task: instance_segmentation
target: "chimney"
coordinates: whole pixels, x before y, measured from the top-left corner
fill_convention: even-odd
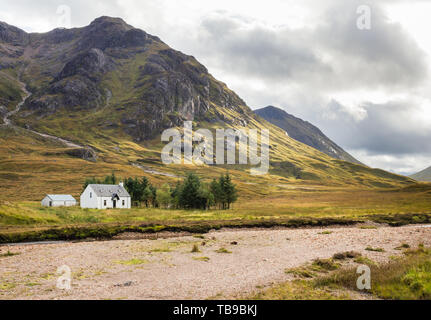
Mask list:
[[[119,185],[120,187],[124,187],[124,183],[122,182],[120,182]]]

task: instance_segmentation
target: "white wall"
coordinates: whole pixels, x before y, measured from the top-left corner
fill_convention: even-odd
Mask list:
[[[42,206],[49,207],[49,202],[51,201],[49,197],[47,195],[41,202]]]
[[[100,209],[104,209],[113,208],[113,202],[111,197],[97,197],[93,189],[89,185],[81,195],[80,202],[81,208]],[[131,208],[131,197],[120,197],[120,200],[117,200],[117,204],[116,208],[122,209],[127,208]],[[90,197],[90,192],[91,194],[92,197]],[[124,207],[123,204],[123,199],[124,201]],[[106,200],[106,205],[104,204]]]
[[[52,205],[52,207],[59,207],[66,206],[64,207],[74,206],[76,205],[76,201],[53,201],[48,197],[47,195],[41,202],[42,206],[50,207],[50,202],[52,201]]]
[[[63,207],[61,206],[67,207],[74,206],[76,205],[76,201],[53,201],[52,204],[53,207]]]
[[[116,208],[121,209],[130,208],[131,206],[131,198],[127,197],[120,197],[120,200],[118,200],[117,199]],[[100,205],[99,208],[102,209],[113,208],[113,202],[111,197],[100,197],[99,200]],[[105,206],[105,202],[106,200],[106,204]],[[124,200],[124,204],[123,206],[123,202]]]
[[[81,208],[100,209],[98,199],[93,189],[89,186],[87,186],[87,187],[81,195],[80,198],[80,204]]]

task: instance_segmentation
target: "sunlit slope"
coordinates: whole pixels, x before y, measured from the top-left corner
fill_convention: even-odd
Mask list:
[[[85,28],[57,30],[44,34],[26,34],[22,30],[17,39],[13,38],[16,32],[2,40],[2,47],[7,49],[0,59],[8,63],[0,75],[0,96],[7,104],[6,109],[11,110],[25,94],[20,86],[24,83],[31,94],[17,114],[10,118],[16,126],[0,126],[0,198],[14,200],[41,199],[45,193],[71,193],[78,196],[84,179],[93,176],[100,177],[115,171],[118,176],[147,176],[157,185],[167,182],[173,183],[190,171],[195,171],[208,181],[228,169],[240,188],[242,197],[266,196],[286,185],[306,185],[361,188],[400,187],[412,184],[412,179],[334,159],[287,136],[283,130],[256,116],[243,100],[223,83],[217,80],[193,57],[171,49],[159,39],[129,25],[120,19],[101,17]],[[248,166],[166,166],[161,163],[160,153],[164,145],[159,139],[163,129],[183,126],[184,121],[193,121],[194,129],[203,128],[266,129],[270,130],[270,170],[268,175],[258,177],[250,175]],[[91,149],[91,158],[84,153]],[[58,137],[71,143],[61,142]],[[48,133],[51,137],[40,136]]]

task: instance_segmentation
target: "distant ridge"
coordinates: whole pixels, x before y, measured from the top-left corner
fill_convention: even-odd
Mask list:
[[[290,114],[279,108],[272,106],[268,106],[254,111],[257,115],[286,131],[289,136],[294,139],[318,150],[334,158],[360,164],[361,163],[331,140],[325,135],[324,135],[320,129],[310,123],[305,121]]]
[[[417,173],[410,176],[412,178],[418,181],[431,182],[431,167],[429,167]]]

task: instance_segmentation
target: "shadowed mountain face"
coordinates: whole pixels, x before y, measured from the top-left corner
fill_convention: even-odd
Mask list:
[[[416,180],[419,181],[427,182],[431,182],[431,167],[429,167],[417,173],[410,176],[411,178]]]
[[[269,105],[268,107],[260,109],[254,111],[257,115],[286,131],[288,135],[292,138],[316,149],[334,158],[360,164],[361,163],[336,144],[325,135],[323,134],[321,130],[310,123],[287,113],[283,110]]]
[[[183,126],[184,120],[192,120],[195,128],[270,129],[270,180],[288,178],[290,182],[305,181],[328,185],[361,185],[369,187],[388,187],[410,184],[413,180],[386,172],[339,160],[356,161],[327,139],[319,145],[328,144],[328,150],[339,154],[339,159],[334,159],[315,149],[314,143],[325,136],[316,128],[306,123],[296,125],[298,136],[291,131],[287,137],[285,131],[257,116],[238,95],[212,76],[205,67],[194,58],[170,48],[157,37],[135,28],[118,18],[100,17],[84,28],[56,29],[47,33],[28,33],[4,23],[0,23],[0,115],[6,125],[0,125],[0,167],[8,173],[0,176],[0,183],[9,183],[8,176],[21,177],[20,185],[37,182],[44,186],[54,173],[61,174],[72,167],[80,169],[72,172],[69,179],[80,182],[83,176],[98,176],[102,167],[109,171],[114,167],[120,172],[138,170],[135,164],[158,166],[153,172],[167,170],[160,160],[162,147],[159,136],[164,129]],[[89,159],[80,155],[84,150],[86,155],[90,149],[93,163],[83,165],[80,161]],[[231,166],[231,173],[241,175],[249,168]],[[204,167],[205,172],[217,175],[222,168]],[[48,172],[45,168],[47,162],[56,164]],[[63,148],[80,148],[79,152]]]
[[[159,39],[129,25],[119,18],[102,17],[95,20],[87,27],[72,29],[58,29],[42,34],[28,34],[21,30],[3,23],[0,26],[0,46],[1,69],[11,69],[21,73],[21,79],[26,83],[32,94],[15,120],[28,126],[35,126],[34,119],[42,120],[52,115],[66,111],[70,114],[78,112],[82,115],[99,112],[104,107],[106,112],[98,115],[94,114],[97,126],[107,128],[120,127],[137,141],[153,138],[164,129],[178,125],[184,120],[209,120],[216,119],[217,115],[208,115],[210,104],[216,102],[223,108],[230,108],[245,104],[239,97],[209,75],[207,69],[193,58],[170,48]]]

